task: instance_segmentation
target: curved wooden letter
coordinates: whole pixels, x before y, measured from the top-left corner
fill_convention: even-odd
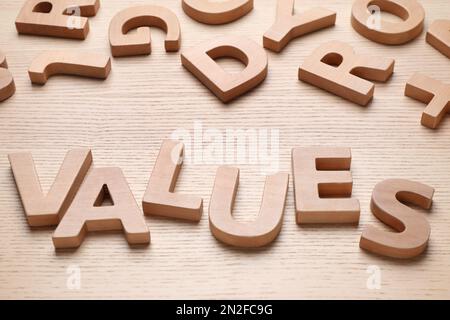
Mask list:
[[[399,233],[383,231],[371,226],[367,227],[363,232],[360,241],[360,247],[366,250],[382,255],[397,258],[412,258],[422,253],[425,249],[427,245],[430,233],[430,226],[427,219],[399,201],[411,203],[425,209],[430,209],[434,192],[433,188],[417,182],[400,179],[390,179],[379,183],[375,187],[372,194],[371,207],[372,212],[379,220],[395,229]]]
[[[49,51],[41,54],[33,60],[29,68],[29,76],[32,83],[45,85],[49,77],[59,74],[75,75],[80,76],[102,79],[106,79],[110,73],[111,67],[110,57],[101,54],[93,53],[75,52],[67,50],[68,51]]]
[[[357,0],[353,3],[351,23],[354,29],[363,36],[375,42],[392,45],[402,44],[410,41],[417,37],[422,32],[424,23],[425,12],[421,4],[415,0]],[[401,22],[392,22],[381,19],[380,10],[391,13],[405,20]]]
[[[267,54],[264,49],[254,42],[245,38],[233,36],[228,36],[206,42],[181,54],[181,59],[183,66],[191,72],[195,76],[221,100],[227,102],[248,91],[255,87],[263,81],[267,74],[267,64],[268,66]],[[229,57],[237,59],[246,65],[245,69],[241,72],[237,74],[230,74],[223,70],[214,60],[221,57]]]
[[[74,149],[68,152],[50,189],[46,195],[43,194],[39,180],[31,153],[13,153],[8,156],[27,219],[30,226],[51,226],[59,223],[76,194],[92,163],[92,155],[90,149]]]
[[[308,57],[299,69],[299,79],[356,103],[364,106],[368,104],[373,97],[374,91],[374,84],[363,79],[385,82],[392,75],[395,61],[393,59],[379,58],[355,54],[351,46],[345,43],[338,41],[332,41],[322,45],[318,48]]]
[[[276,21],[267,32],[263,35],[263,43],[264,47],[273,51],[279,52],[294,38],[334,25],[336,20],[336,12],[318,7],[293,16],[295,0],[278,0],[277,7]]]
[[[143,210],[145,215],[157,215],[195,221],[200,221],[202,213],[202,205],[203,203],[201,198],[174,193],[176,183],[181,167],[183,158],[184,146],[182,142],[171,140],[164,140],[152,172],[143,200]]]
[[[450,58],[450,20],[436,20],[430,26],[426,36],[426,41],[435,48],[443,54]]]
[[[87,17],[95,16],[100,6],[100,0],[27,0],[16,19],[16,28],[19,33],[26,34],[49,36],[78,39],[85,39],[89,31],[89,23]]]
[[[437,128],[446,113],[450,113],[450,85],[446,84],[434,79],[421,74],[415,73],[408,81],[405,87],[405,95],[420,101],[424,103],[428,104],[422,115],[421,122],[422,125],[433,129]]]
[[[0,50],[0,68],[8,68],[7,59],[6,61],[6,57]]]
[[[130,7],[118,13],[111,21],[109,31],[109,36],[112,53],[115,57],[147,54],[151,54],[151,35],[148,27],[157,27],[167,32],[165,43],[165,48],[167,52],[178,51],[180,47],[181,40],[181,32],[177,16],[170,10],[164,7],[153,5],[146,5],[144,6]],[[133,33],[127,33],[131,30],[137,28],[137,31]]]
[[[232,210],[238,187],[239,177],[239,169],[231,167],[221,166],[217,171],[210,203],[209,212],[210,229],[214,236],[219,240],[230,245],[240,247],[258,247],[266,245],[273,241],[277,236],[281,229],[286,196],[288,187],[289,174],[279,173],[267,177],[264,190],[259,216],[255,222],[249,223],[241,223],[234,220],[232,216]]]
[[[313,223],[358,223],[360,214],[360,205],[357,199],[351,198],[353,183],[351,172],[349,172],[351,163],[351,152],[350,148],[310,147],[308,148],[296,148],[292,150],[292,164],[294,184],[294,195],[296,211],[296,220],[298,224]]]
[[[185,13],[193,19],[199,22],[212,25],[229,23],[238,19],[250,12],[253,8],[253,0],[227,0],[223,1],[199,0],[182,0],[182,7]]]
[[[1,102],[9,98],[13,95],[14,95],[16,89],[13,77],[11,73],[7,68],[8,68],[7,61],[5,56],[1,51],[0,53],[0,102]]]
[[[150,233],[139,208],[120,168],[93,168],[87,176],[76,196],[54,233],[53,237],[53,241],[55,248],[75,248],[80,246],[87,232],[94,231],[101,231],[124,230],[126,238],[129,244],[148,244],[150,241]],[[101,205],[108,192],[112,200],[112,205],[106,206]]]

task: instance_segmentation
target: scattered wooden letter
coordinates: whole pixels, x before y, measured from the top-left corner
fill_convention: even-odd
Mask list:
[[[69,50],[62,51],[50,51],[44,52],[35,58],[32,62],[28,71],[31,82],[37,84],[45,84],[50,76],[60,74],[74,75],[102,79],[106,79],[110,73],[111,67],[110,57],[102,54],[87,52],[76,52]]]
[[[334,25],[336,20],[336,12],[325,9],[319,7],[310,9],[307,11],[294,15],[294,8],[295,0],[278,0],[277,5],[276,21],[267,32],[263,35],[263,43],[264,47],[276,52],[281,52],[286,45],[294,38]]]
[[[222,166],[218,168],[211,197],[209,211],[210,228],[213,235],[219,240],[230,245],[240,247],[258,247],[266,245],[273,241],[277,236],[281,229],[284,209],[288,186],[289,175],[284,173],[279,173],[267,177],[264,189],[261,206],[258,218],[255,222],[247,223],[240,223],[233,219],[232,214],[232,210],[238,187],[239,177],[239,169],[231,167]]]
[[[11,73],[8,69],[7,61],[5,56],[1,51],[0,54],[0,102],[4,101],[14,95],[16,89],[13,77]]]
[[[143,210],[145,215],[157,215],[195,221],[200,221],[202,213],[203,202],[201,198],[197,197],[174,193],[174,191],[179,173],[181,169],[183,159],[184,147],[182,142],[171,140],[163,140],[160,151],[153,169],[143,200]]]
[[[450,20],[446,20],[442,19],[443,20],[437,20],[432,23],[427,32],[426,41],[436,49],[449,58],[450,58]]]
[[[89,23],[87,17],[95,16],[99,10],[100,4],[100,0],[27,0],[23,6],[16,20],[16,28],[19,33],[25,34],[60,37],[64,38],[85,39],[89,31]]]
[[[364,55],[356,55],[350,45],[339,41],[332,41],[322,45],[313,52],[305,61],[299,69],[298,75],[300,80],[311,84],[356,103],[364,106],[368,104],[373,97],[374,91],[374,84],[363,79],[385,82],[393,74],[395,60],[386,58],[376,58]]]
[[[360,214],[360,205],[357,199],[351,198],[353,183],[351,173],[349,172],[351,164],[351,150],[347,148],[315,147],[307,148],[296,148],[292,150],[292,165],[294,185],[294,194],[296,213],[296,220],[298,224],[313,223],[358,223]],[[347,199],[340,199],[336,197],[347,197]]]
[[[117,57],[124,56],[129,56],[147,54],[151,54],[151,35],[148,27],[157,27],[162,29],[167,33],[165,41],[165,48],[167,52],[178,51],[180,47],[181,39],[181,34],[180,27],[177,16],[170,10],[162,6],[150,5],[131,7],[124,10],[115,15],[110,24],[109,33],[110,44],[113,56]],[[129,31],[137,28],[136,32],[129,33]]]
[[[227,102],[248,91],[255,87],[263,81],[267,74],[267,67],[268,63],[267,54],[263,48],[254,42],[246,38],[234,36],[229,36],[220,38],[213,39],[181,53],[181,59],[183,66],[195,76],[223,102]],[[237,59],[246,65],[245,69],[241,72],[237,74],[230,74],[223,70],[214,60],[221,57],[229,57]]]
[[[0,68],[8,68],[6,57],[0,50]]]
[[[135,200],[127,182],[120,168],[92,168],[60,223],[55,231],[53,237],[53,241],[55,248],[75,248],[80,246],[87,232],[94,231],[101,231],[124,230],[126,238],[129,244],[148,244],[150,241],[150,233],[139,208]],[[102,206],[103,201],[109,195],[112,201],[111,205]]]
[[[353,4],[351,22],[354,29],[363,36],[375,42],[392,45],[402,44],[410,41],[417,37],[423,30],[425,12],[421,4],[415,0],[355,0]],[[387,21],[381,18],[380,9],[400,17],[404,21],[398,22]]]
[[[185,13],[193,19],[199,22],[212,25],[229,23],[238,19],[250,12],[253,8],[253,0],[226,0],[222,1],[206,0],[182,0],[182,7]]]
[[[383,231],[371,226],[367,227],[362,233],[360,241],[360,247],[371,252],[386,256],[397,258],[412,258],[422,253],[426,248],[430,234],[430,226],[426,218],[401,202],[407,202],[421,207],[425,209],[430,209],[434,192],[433,188],[424,184],[412,181],[400,179],[390,179],[378,183],[373,190],[371,202],[371,209],[373,213],[379,220],[393,228],[399,232],[393,232]]]
[[[433,129],[437,128],[446,113],[450,113],[450,85],[421,74],[415,73],[408,81],[405,87],[405,95],[420,101],[424,103],[428,104],[422,115],[421,122],[422,125]]]
[[[46,195],[44,196],[39,180],[31,153],[13,153],[8,155],[14,177],[28,222],[30,226],[48,226],[57,225],[64,215],[83,181],[92,163],[92,155],[90,149],[73,149],[68,152],[51,187]]]

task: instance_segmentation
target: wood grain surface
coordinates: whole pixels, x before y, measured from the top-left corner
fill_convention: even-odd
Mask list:
[[[420,118],[425,105],[403,95],[405,82],[416,70],[450,84],[450,61],[425,42],[425,32],[412,42],[401,46],[387,46],[374,43],[359,35],[350,25],[351,0],[321,0],[320,5],[337,12],[336,26],[294,40],[279,54],[269,53],[269,71],[267,79],[257,89],[227,105],[223,104],[181,65],[179,53],[166,53],[163,45],[164,33],[152,27],[153,51],[150,56],[112,59],[112,75],[105,81],[64,76],[53,77],[44,87],[31,85],[27,72],[32,59],[45,49],[84,49],[109,54],[108,32],[109,22],[117,12],[131,5],[154,3],[166,5],[178,15],[182,30],[182,50],[209,39],[228,34],[247,36],[262,45],[262,35],[274,21],[276,0],[256,0],[254,10],[238,21],[223,26],[208,26],[190,19],[182,10],[180,0],[146,1],[103,0],[98,15],[90,19],[91,31],[85,41],[18,35],[13,24],[24,0],[9,0],[0,2],[0,49],[5,53],[17,87],[16,95],[0,105],[0,298],[357,298],[450,298],[450,117],[445,118],[437,131],[420,126]],[[196,123],[205,129],[279,129],[279,167],[282,172],[291,172],[290,148],[311,145],[352,147],[353,195],[361,201],[361,219],[358,226],[296,226],[291,178],[281,234],[273,244],[259,250],[242,250],[223,245],[210,234],[207,209],[218,161],[184,164],[176,190],[203,197],[205,210],[199,224],[162,218],[145,217],[151,231],[152,243],[147,247],[130,248],[121,233],[90,233],[78,251],[55,251],[51,238],[53,228],[31,229],[27,224],[7,157],[8,153],[21,150],[33,152],[43,188],[48,190],[67,151],[80,146],[92,148],[95,166],[118,166],[122,168],[137,201],[141,201],[162,140],[183,127],[192,133]],[[385,228],[371,213],[369,206],[371,192],[376,183],[387,178],[406,178],[429,184],[436,189],[432,211],[422,213],[428,217],[432,230],[428,250],[421,256],[408,262],[384,258],[361,251],[358,245],[362,230],[369,224]],[[328,40],[342,40],[354,46],[357,52],[396,59],[394,75],[388,82],[376,85],[374,101],[364,108],[297,80],[298,67],[315,48]],[[257,216],[265,178],[258,163],[239,165],[242,177],[233,214],[241,221],[250,221]],[[449,0],[421,1],[426,11],[426,29],[435,19],[450,18]],[[374,265],[381,270],[381,289],[369,289],[367,268]],[[67,284],[71,266],[79,266],[81,273],[81,289],[72,289]],[[228,70],[238,71],[241,64],[223,59],[220,64]],[[297,1],[297,10],[318,5],[316,0]]]

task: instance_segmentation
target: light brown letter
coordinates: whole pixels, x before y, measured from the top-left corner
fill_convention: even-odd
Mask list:
[[[413,98],[424,103],[428,104],[422,115],[421,124],[425,126],[433,129],[437,128],[439,124],[445,115],[445,114],[450,112],[450,85],[446,84],[434,79],[418,73],[415,73],[408,81],[405,87],[405,96]]]
[[[305,61],[299,70],[299,79],[356,103],[364,106],[368,104],[373,97],[374,89],[374,84],[363,79],[385,82],[392,75],[394,67],[394,60],[385,58],[377,58],[364,55],[359,55],[355,54],[351,46],[345,43],[337,41],[332,41],[322,45],[313,52]]]
[[[113,56],[117,57],[122,56],[128,56],[146,54],[151,54],[151,41],[150,30],[145,26],[152,26],[160,28],[167,32],[165,43],[165,48],[167,52],[172,51],[179,51],[181,40],[181,35],[180,28],[177,16],[170,10],[164,7],[153,5],[146,5],[144,6],[130,7],[118,13],[112,20],[110,24],[109,33],[110,44]],[[132,29],[137,29],[136,32],[129,33]]]
[[[381,221],[397,230],[399,232],[390,232],[379,230],[372,226],[367,227],[362,233],[360,241],[360,247],[369,251],[382,255],[397,258],[412,258],[422,253],[425,249],[427,245],[430,233],[430,227],[428,221],[414,210],[400,202],[407,202],[421,207],[428,210],[431,206],[434,189],[424,184],[407,180],[399,179],[390,179],[378,183],[373,190],[371,202],[371,209],[374,215]]]
[[[263,43],[264,47],[273,51],[279,52],[294,38],[334,25],[336,18],[336,13],[332,11],[318,7],[309,10],[293,16],[295,0],[278,0],[277,5],[276,21],[267,32],[263,35]]]
[[[221,100],[227,102],[246,92],[255,87],[263,81],[267,74],[267,54],[264,49],[254,42],[246,38],[234,36],[213,39],[204,43],[181,54],[181,59],[183,66],[191,72],[195,76]],[[237,59],[246,65],[245,69],[241,72],[237,74],[230,74],[223,70],[214,60],[222,57],[229,57]]]
[[[59,74],[75,75],[80,76],[102,79],[106,79],[110,73],[111,67],[110,57],[103,54],[80,52],[76,52],[69,50],[64,50],[62,51],[46,51],[37,56],[32,62],[28,71],[31,82],[37,84],[45,84],[51,76]]]
[[[183,159],[184,146],[182,142],[171,140],[164,140],[161,146],[160,151],[153,169],[143,200],[143,210],[146,215],[157,215],[195,221],[200,221],[202,213],[202,198],[174,193],[176,183],[181,167]]]
[[[450,20],[436,20],[430,26],[426,36],[426,41],[435,48],[443,54],[450,58]]]
[[[294,193],[296,212],[296,219],[298,224],[311,223],[359,223],[360,208],[359,201],[353,198],[347,199],[338,199],[335,197],[351,197],[353,183],[351,173],[349,172],[351,163],[351,152],[349,148],[311,147],[307,148],[295,148],[292,152],[292,164],[294,184]]]
[[[239,177],[239,169],[231,167],[221,166],[217,171],[210,203],[209,212],[210,229],[214,236],[219,240],[230,245],[240,247],[258,247],[266,245],[274,240],[280,232],[281,228],[286,196],[288,187],[289,174],[279,173],[267,177],[266,180],[259,216],[255,222],[249,223],[240,223],[233,219],[232,214],[232,210],[238,187]]]
[[[12,74],[11,73],[8,69],[8,67],[5,55],[1,52],[0,53],[0,102],[1,102],[11,97],[15,92],[15,85]]]
[[[193,19],[199,22],[212,25],[229,23],[240,18],[245,15],[253,9],[253,0],[224,0],[220,1],[208,0],[182,0],[182,7],[185,13]]]
[[[79,39],[85,39],[89,31],[89,23],[87,17],[95,16],[100,6],[100,0],[28,0],[23,6],[16,20],[16,28],[19,33],[26,34],[49,36]]]
[[[68,152],[53,183],[47,195],[43,194],[39,180],[31,153],[15,153],[9,154],[9,159],[16,183],[22,202],[27,219],[30,226],[49,226],[58,224],[64,215],[78,190],[92,163],[92,155],[90,149],[74,149]]]
[[[415,0],[357,0],[353,2],[352,13],[352,17],[351,21],[354,29],[363,36],[375,42],[392,45],[405,43],[414,39],[422,32],[425,16],[425,12],[421,4]],[[386,11],[399,17],[404,21],[398,22],[392,22],[381,18],[381,10]]]

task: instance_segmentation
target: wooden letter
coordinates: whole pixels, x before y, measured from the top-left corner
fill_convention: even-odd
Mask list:
[[[311,147],[307,148],[296,148],[292,150],[292,164],[294,184],[294,193],[296,212],[296,220],[298,224],[317,223],[354,223],[358,224],[359,220],[360,210],[359,200],[351,198],[353,183],[351,173],[349,172],[351,164],[351,152],[349,148]],[[347,197],[347,199],[339,199],[336,197]]]
[[[182,0],[182,7],[185,13],[193,19],[199,22],[212,25],[229,23],[238,19],[245,15],[253,9],[253,0],[227,0],[223,1],[205,0]]]
[[[53,241],[55,248],[75,248],[80,246],[87,232],[94,231],[101,231],[124,230],[126,238],[129,244],[148,244],[150,241],[150,234],[143,217],[124,176],[120,168],[93,168],[86,178],[66,214],[58,226],[53,236]],[[108,205],[102,206],[103,201],[108,195],[111,197],[112,205]]]
[[[424,103],[428,104],[423,113],[421,121],[422,125],[433,129],[437,128],[446,113],[450,113],[450,85],[446,84],[434,79],[421,74],[415,73],[408,81],[405,87],[405,95],[420,101]]]
[[[305,61],[299,69],[299,79],[363,106],[367,105],[373,97],[374,91],[374,84],[363,79],[383,82],[387,81],[393,72],[395,62],[393,59],[379,58],[355,54],[351,46],[345,43],[337,41],[332,41],[322,45],[313,52]]]
[[[19,33],[26,34],[49,36],[78,39],[85,39],[89,31],[89,23],[87,17],[95,16],[100,6],[100,0],[27,0],[16,19],[16,28]]]
[[[182,142],[171,140],[164,140],[152,172],[143,200],[143,210],[146,215],[157,215],[195,221],[200,221],[202,213],[202,199],[197,197],[190,196],[174,193],[176,183],[181,167],[183,159],[184,146]]]
[[[0,50],[0,68],[8,68],[6,57]]]
[[[53,184],[46,195],[43,194],[39,180],[31,153],[17,153],[9,154],[9,159],[14,177],[21,199],[28,222],[30,226],[51,226],[59,223],[71,203],[90,167],[92,163],[92,155],[90,149],[73,149],[67,153]]]
[[[264,47],[273,51],[279,52],[294,38],[334,25],[336,20],[336,13],[332,11],[318,7],[307,11],[297,15],[293,15],[294,11],[294,6],[295,0],[278,0],[277,6],[276,21],[267,32],[263,35],[263,43]]]
[[[371,209],[373,213],[379,220],[393,228],[399,232],[393,232],[383,231],[371,226],[367,227],[363,232],[360,241],[360,247],[371,252],[386,256],[397,258],[412,258],[422,253],[426,248],[430,234],[430,226],[426,218],[421,215],[401,202],[407,202],[421,207],[425,209],[430,209],[434,192],[434,189],[427,185],[412,181],[400,179],[389,179],[377,184],[373,190],[371,202]]]
[[[266,245],[273,241],[277,236],[281,229],[286,196],[287,193],[289,174],[279,173],[267,177],[264,189],[260,211],[256,222],[248,223],[241,223],[234,220],[232,216],[232,210],[238,187],[239,177],[239,169],[231,167],[221,166],[217,171],[210,203],[209,212],[210,229],[213,235],[219,240],[230,245],[240,247],[258,247]]]
[[[430,26],[426,36],[426,41],[435,48],[443,54],[450,58],[450,20],[436,20]]]
[[[164,7],[153,5],[146,5],[144,6],[130,7],[120,12],[112,19],[109,30],[109,36],[112,55],[116,57],[123,56],[129,56],[147,54],[151,54],[151,35],[148,27],[157,27],[164,30],[167,34],[165,41],[165,48],[167,52],[179,50],[181,41],[180,28],[177,16],[170,10]],[[136,32],[129,33],[129,31],[137,28]]]
[[[351,23],[354,29],[363,36],[375,42],[392,45],[402,44],[410,41],[417,37],[423,30],[425,12],[421,4],[415,0],[357,0],[353,3]],[[381,10],[388,12],[397,16],[404,20],[400,22],[392,22],[381,19]]]
[[[11,97],[15,92],[15,85],[12,74],[11,73],[7,68],[8,68],[7,61],[5,56],[1,51],[0,54],[0,102],[1,102]]]
[[[28,71],[31,82],[37,84],[45,84],[50,76],[60,74],[74,75],[102,79],[106,79],[110,73],[111,67],[110,57],[100,54],[95,53],[75,52],[68,50],[64,51],[48,51],[41,54],[34,59],[31,64]]]
[[[248,91],[260,84],[266,77],[268,64],[267,55],[264,49],[254,42],[245,38],[233,36],[228,36],[208,41],[181,54],[181,59],[183,66],[195,76],[221,100],[227,102]],[[224,71],[214,60],[221,57],[230,57],[239,60],[246,65],[245,69],[238,74],[230,74]]]

